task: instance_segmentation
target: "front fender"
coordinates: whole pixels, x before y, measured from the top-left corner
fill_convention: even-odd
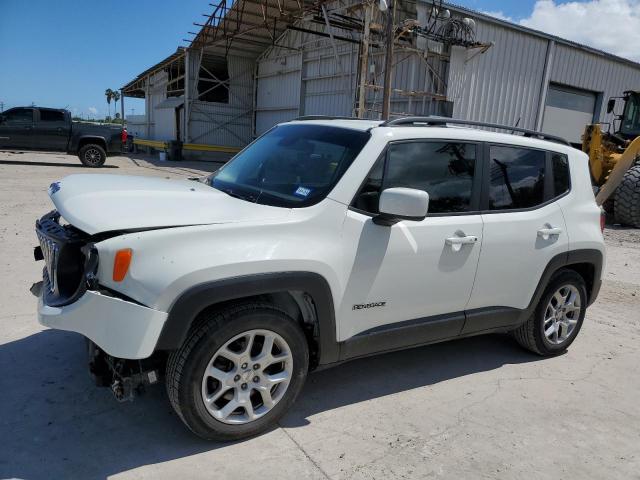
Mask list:
[[[156,347],[157,350],[172,350],[180,347],[186,339],[188,333],[197,315],[207,307],[222,302],[257,295],[289,291],[302,291],[308,293],[312,298],[316,308],[319,334],[319,365],[331,363],[338,361],[338,345],[336,339],[335,313],[334,304],[329,284],[320,274],[309,272],[281,272],[279,273],[266,273],[242,276],[202,283],[188,289],[179,296],[171,307]]]

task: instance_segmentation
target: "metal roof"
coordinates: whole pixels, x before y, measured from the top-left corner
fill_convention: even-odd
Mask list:
[[[137,97],[144,98],[144,87],[143,83],[145,78],[165,68],[173,63],[180,62],[184,63],[185,47],[178,47],[175,52],[138,75],[132,80],[126,84],[121,88],[124,94],[130,97]]]
[[[512,29],[517,30],[539,37],[551,40],[601,56],[639,68],[640,68],[640,63],[596,48],[573,41],[551,34],[535,29],[531,28],[506,20],[495,17],[469,8],[446,2],[442,5],[451,10],[469,16],[478,17],[485,21],[503,26]]]

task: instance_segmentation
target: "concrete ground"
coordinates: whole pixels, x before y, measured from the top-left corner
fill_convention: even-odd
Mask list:
[[[34,220],[52,208],[45,191],[50,183],[71,173],[86,172],[74,156],[0,153],[0,307],[0,478],[51,479],[271,478],[366,479],[381,478],[640,479],[640,230],[607,229],[608,265],[600,298],[588,311],[582,332],[567,354],[546,360],[523,351],[505,334],[466,339],[357,361],[311,375],[295,407],[274,430],[255,439],[229,444],[207,443],[191,435],[173,413],[162,388],[155,388],[132,403],[117,404],[108,390],[95,387],[88,378],[83,340],[76,334],[44,329],[36,322],[36,301],[27,290],[39,278],[42,266],[32,260]],[[217,168],[209,163],[170,164],[120,157],[109,159],[109,167],[94,173],[185,177]]]

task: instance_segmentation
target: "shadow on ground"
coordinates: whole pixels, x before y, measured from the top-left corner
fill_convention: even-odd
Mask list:
[[[49,162],[35,161],[11,160],[0,160],[0,165],[10,165],[31,166],[58,167],[87,168],[78,161],[78,163]],[[116,165],[113,165],[105,164],[102,168],[120,168]]]
[[[172,411],[161,386],[157,386],[132,403],[117,404],[107,389],[95,387],[89,378],[85,361],[85,343],[80,335],[59,331],[48,330],[0,346],[0,443],[0,478],[14,477],[27,479],[70,478],[100,479],[145,465],[162,462],[230,446],[202,441],[189,433]],[[530,362],[539,359],[518,348],[510,338],[501,334],[460,340],[356,361],[312,374],[295,407],[281,422],[283,426],[293,428],[313,423],[313,414],[459,377],[496,369],[506,364]]]

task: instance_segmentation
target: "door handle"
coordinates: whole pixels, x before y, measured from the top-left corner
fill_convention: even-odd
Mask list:
[[[561,234],[563,229],[555,227],[550,227],[548,228],[543,228],[538,230],[537,233],[538,237],[540,237],[545,240],[547,240],[552,236],[557,236]]]
[[[445,244],[451,246],[453,251],[457,251],[461,250],[462,246],[468,244],[475,244],[478,240],[478,236],[464,236],[460,237],[456,236],[457,237],[450,237],[445,239]]]

